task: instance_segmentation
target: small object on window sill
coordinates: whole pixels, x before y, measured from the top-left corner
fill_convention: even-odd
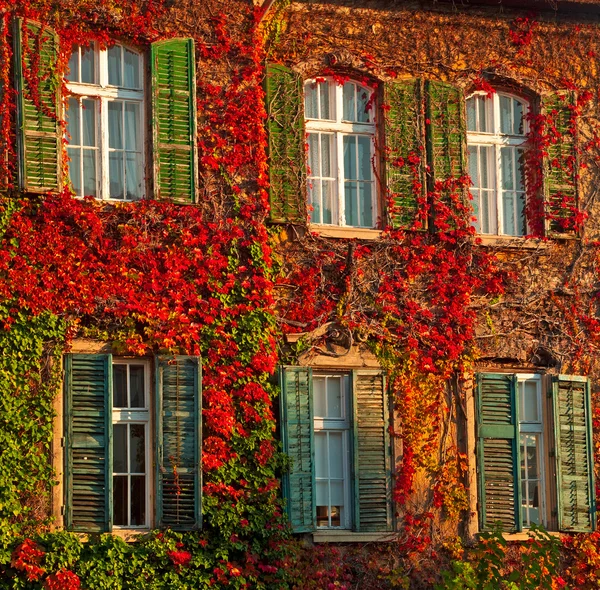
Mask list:
[[[348,226],[320,225],[316,224],[310,224],[309,229],[311,232],[317,234],[322,237],[373,240],[377,239],[381,236],[382,231],[377,229],[363,228]]]

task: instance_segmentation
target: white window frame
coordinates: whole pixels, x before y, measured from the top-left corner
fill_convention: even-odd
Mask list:
[[[504,92],[494,92],[490,98],[485,92],[476,92],[467,97],[467,101],[476,97],[484,98],[486,117],[493,127],[487,132],[467,130],[467,140],[468,148],[478,147],[478,155],[480,149],[488,149],[492,154],[491,163],[488,159],[488,175],[490,187],[489,191],[495,195],[493,202],[495,206],[495,211],[490,213],[490,231],[485,235],[511,235],[517,237],[523,237],[523,233],[509,234],[503,234],[505,212],[503,201],[502,171],[501,148],[506,147],[516,148],[510,151],[514,154],[518,148],[524,150],[527,139],[528,129],[527,114],[530,109],[530,102],[520,96]],[[500,97],[506,97],[520,102],[523,106],[523,135],[504,134],[501,129],[500,110]],[[513,181],[516,193],[523,193],[526,208],[526,191],[516,191],[516,160],[513,169]],[[481,183],[475,179],[471,179],[478,191],[481,191]],[[478,196],[473,198],[478,200],[478,208],[481,215],[482,204]],[[525,219],[525,234],[529,231],[526,217]],[[524,184],[527,178],[522,178]],[[476,116],[476,122],[480,121]],[[479,161],[477,167],[479,171]]]
[[[111,402],[113,431],[116,424],[143,424],[145,428],[145,487],[146,517],[143,525],[113,525],[113,529],[146,529],[150,528],[153,510],[151,485],[153,481],[152,474],[152,450],[153,431],[150,388],[151,369],[149,360],[129,358],[113,358],[113,365],[144,365],[144,408],[131,409],[114,407],[114,392]],[[127,454],[128,468],[128,474],[116,473],[114,469],[114,457],[113,460],[113,472],[110,477],[126,475],[130,476],[129,453]],[[127,506],[128,522],[131,522],[131,500]],[[129,370],[127,383],[128,391],[128,404],[129,402]]]
[[[333,378],[340,379],[341,405],[341,418],[329,418],[316,415],[316,402],[315,406],[315,414],[313,424],[314,435],[333,432],[342,432],[342,464],[344,509],[340,518],[340,526],[317,526],[317,530],[351,529],[353,524],[352,517],[352,496],[351,491],[352,487],[351,476],[352,471],[351,450],[352,443],[351,422],[351,412],[352,378],[349,372],[315,372],[312,377],[314,390],[314,380],[320,378],[325,379],[326,383],[325,387],[327,392],[327,378]],[[315,475],[315,483],[316,487],[314,492],[316,495],[319,479]],[[331,510],[328,518],[331,522]],[[328,497],[331,503],[331,496]]]
[[[330,119],[320,119],[310,118],[305,115],[305,130],[307,138],[310,133],[318,133],[320,137],[326,136],[330,137],[331,176],[312,177],[310,169],[310,158],[307,144],[308,170],[307,179],[310,196],[311,179],[315,178],[325,179],[333,181],[332,207],[332,223],[326,223],[322,221],[311,221],[313,225],[356,227],[367,229],[377,228],[379,211],[378,201],[379,199],[375,161],[375,140],[377,129],[377,123],[374,104],[369,111],[370,122],[351,122],[343,120],[343,91],[344,85],[338,83],[331,77],[308,79],[304,85],[305,89],[310,85],[327,83],[330,90],[328,94]],[[354,225],[349,225],[346,219],[345,200],[344,154],[343,147],[344,136],[365,136],[370,138],[371,183],[372,217],[372,224],[368,226]],[[353,84],[369,93],[369,100],[372,101],[374,90],[354,80],[346,81]]]
[[[90,48],[94,53],[94,74],[97,84],[84,83],[69,81],[67,74],[66,87],[69,92],[67,98],[74,98],[78,100],[89,99],[96,101],[96,141],[97,145],[96,170],[96,198],[100,200],[108,200],[116,202],[128,201],[125,194],[123,199],[110,198],[109,152],[109,140],[108,103],[112,101],[125,101],[139,104],[139,118],[138,123],[139,135],[137,143],[140,151],[140,167],[138,171],[140,179],[140,199],[145,197],[146,188],[145,183],[145,127],[144,123],[145,115],[145,62],[143,53],[126,45],[120,44],[114,45],[138,54],[139,60],[140,89],[136,90],[109,85],[108,76],[108,49],[99,47],[97,43],[91,43]],[[82,46],[76,46],[80,61]],[[85,195],[76,195],[82,197]]]

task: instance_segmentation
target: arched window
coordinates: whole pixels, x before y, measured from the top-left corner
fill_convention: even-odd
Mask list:
[[[496,91],[490,96],[483,93],[476,93],[467,99],[467,136],[469,155],[469,173],[472,183],[471,191],[476,222],[474,223],[477,233],[513,236],[524,236],[527,232],[527,225],[525,215],[525,198],[524,148],[527,130],[526,115],[530,106],[525,100],[516,96]]]
[[[350,81],[340,84],[331,78],[318,78],[305,82],[305,113],[308,150],[308,199],[312,222],[316,224],[372,228],[376,225],[378,212],[375,179],[373,167],[376,124],[374,116],[372,90],[356,82]]]

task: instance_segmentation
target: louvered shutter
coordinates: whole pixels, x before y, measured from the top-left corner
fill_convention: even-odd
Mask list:
[[[518,406],[516,402],[516,375],[490,374],[478,374],[477,383],[477,408],[479,499],[480,529],[491,529],[498,520],[502,523],[504,532],[521,530],[520,445],[518,426]]]
[[[65,357],[65,382],[66,404],[65,435],[66,441],[66,482],[65,486],[66,504],[66,525],[69,530],[89,532],[111,531],[112,510],[112,355],[94,355],[72,354]]]
[[[175,357],[158,357],[156,362],[157,370],[156,420],[157,512],[157,526],[183,530],[187,530],[201,527],[201,504],[202,482],[201,455],[201,366],[199,357],[183,356]]]
[[[290,69],[281,65],[268,64],[266,72],[267,131],[268,135],[271,221],[282,222],[305,223],[307,219],[306,188],[306,162],[304,128],[303,87],[300,77]]]
[[[549,232],[555,234],[564,234],[575,233],[576,225],[574,218],[578,208],[577,191],[577,170],[576,133],[573,108],[575,101],[575,93],[571,91],[559,91],[554,93],[546,95],[542,98],[542,110],[545,117],[545,135],[547,139],[546,154],[544,161],[544,185],[546,213]]]
[[[388,431],[389,419],[384,376],[379,373],[355,370],[353,374],[353,402],[354,418],[353,422],[354,464],[355,530],[362,532],[380,532],[392,530],[391,487],[391,457]]]
[[[425,154],[423,119],[423,83],[420,79],[385,83],[385,102],[387,109],[385,116],[386,177],[388,189],[392,202],[390,220],[393,227],[409,228],[425,228],[427,223],[427,214],[424,206],[426,197],[425,186]]]
[[[196,201],[197,172],[196,161],[196,135],[195,58],[194,43],[192,39],[172,39],[153,43],[151,49],[153,127],[154,159],[154,189],[156,198],[191,203]]]
[[[292,459],[291,472],[284,477],[283,486],[284,494],[287,501],[287,510],[294,532],[308,532],[315,529],[316,517],[313,423],[312,372],[310,368],[292,367],[282,367],[280,373],[280,381],[282,392],[280,407],[281,413],[281,431],[283,451]]]
[[[60,185],[61,130],[59,125],[60,81],[55,71],[59,48],[58,37],[52,29],[21,19],[16,19],[14,35],[15,72],[17,96],[17,147],[19,159],[19,182],[21,190],[36,193],[59,190]]]
[[[559,375],[552,378],[554,415],[556,444],[559,530],[566,532],[590,532],[596,528],[596,512],[593,455],[593,448],[589,381],[584,377]]]
[[[433,202],[433,214],[437,220],[437,229],[445,229],[446,224],[450,230],[456,226],[453,216],[466,217],[464,188],[457,181],[466,175],[466,163],[465,158],[466,142],[465,102],[462,90],[443,82],[425,81],[426,111],[426,136],[427,154],[430,170],[430,190],[440,193],[438,202]]]

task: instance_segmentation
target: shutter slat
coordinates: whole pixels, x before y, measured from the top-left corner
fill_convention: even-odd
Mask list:
[[[382,374],[354,371],[353,376],[354,404],[355,494],[355,527],[360,532],[382,532],[392,530],[391,494],[391,455],[387,431],[388,425],[388,414],[384,378]]]
[[[67,528],[75,531],[92,532],[110,531],[111,496],[110,492],[112,483],[110,431],[112,420],[111,412],[112,402],[112,359],[110,355],[80,355],[74,354],[65,356],[66,417],[66,503],[67,509],[66,520]]]
[[[265,83],[267,110],[267,125],[269,146],[270,202],[271,211],[270,215],[271,221],[305,223],[307,219],[306,190],[306,163],[303,110],[303,88],[301,78],[291,70],[281,65],[268,64]]]
[[[196,133],[195,62],[194,43],[192,39],[172,39],[153,43],[151,51],[153,112],[155,198],[195,203],[197,182],[196,153]]]
[[[179,357],[158,357],[156,362],[157,370],[157,510],[157,521],[159,526],[182,530],[187,530],[201,527],[201,492],[202,480],[201,457],[201,369],[199,357],[177,356]]]
[[[585,378],[560,375],[553,377],[553,394],[556,446],[557,450],[558,508],[559,530],[567,532],[591,532],[596,527],[594,475],[592,453],[592,434],[589,383]]]

